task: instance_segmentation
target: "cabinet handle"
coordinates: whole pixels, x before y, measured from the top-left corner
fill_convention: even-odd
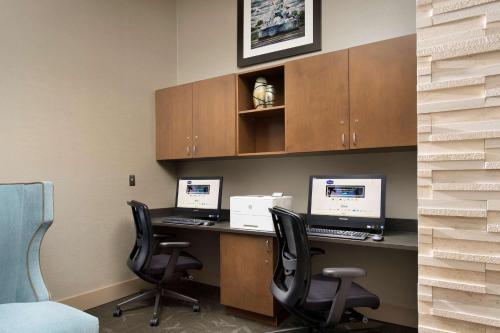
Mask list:
[[[266,247],[266,249],[269,254],[271,251],[270,245],[270,241],[268,240],[265,241]]]
[[[342,133],[342,138],[341,136],[342,144],[344,147],[345,145],[345,133]]]
[[[196,154],[196,145],[193,145],[193,154]]]
[[[353,144],[356,145],[357,144],[356,139],[356,132],[353,132]]]
[[[190,152],[190,147],[188,146],[186,146],[186,152],[189,156]]]

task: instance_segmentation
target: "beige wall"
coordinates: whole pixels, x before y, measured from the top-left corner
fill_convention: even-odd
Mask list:
[[[226,159],[182,162],[175,164],[178,176],[213,175],[224,175],[224,207],[228,208],[229,196],[239,194],[264,194],[276,191],[283,191],[294,196],[294,209],[305,213],[307,202],[308,178],[311,174],[359,173],[378,172],[387,174],[387,216],[397,218],[417,218],[416,186],[416,152],[404,152],[359,154],[332,154],[271,158],[239,159]],[[179,0],[177,4],[178,34],[178,84],[238,71],[236,64],[236,0]],[[367,269],[369,276],[362,283],[380,295],[383,305],[372,317],[414,326],[416,325],[416,293],[417,259],[415,253],[402,251],[376,250],[370,251],[348,246],[323,246],[327,251],[327,256],[317,260],[315,267],[334,265],[356,265]],[[399,36],[415,33],[415,0],[323,0],[323,52],[331,51]],[[190,233],[182,236],[193,241],[194,247],[192,251],[204,261],[205,269],[196,275],[198,280],[218,285],[218,238]]]
[[[56,299],[68,297],[132,278],[125,262],[132,245],[134,232],[130,217],[130,210],[124,202],[133,198],[147,202],[152,206],[167,206],[171,204],[175,190],[172,171],[157,164],[154,153],[154,89],[176,83],[176,1],[94,0],[1,0],[0,5],[0,161],[0,182],[50,180],[55,183],[55,221],[43,242],[41,261],[46,283]],[[137,187],[128,187],[128,174],[136,174]]]
[[[238,71],[236,63],[236,0],[177,0],[178,26],[178,83],[183,83]],[[415,33],[415,0],[322,0],[322,52],[332,51],[386,39]]]
[[[204,175],[202,176],[219,175],[224,175],[223,208],[229,208],[229,197],[233,195],[264,194],[270,194],[274,192],[283,192],[293,196],[293,209],[304,214],[307,210],[309,175],[347,174],[352,173],[364,174],[371,173],[381,173],[387,175],[387,193],[386,216],[394,218],[416,218],[417,213],[416,208],[416,154],[412,151],[407,152],[377,153],[345,154],[324,154],[304,157],[300,156],[269,158],[255,158],[181,162],[177,164],[177,171],[179,176]]]
[[[415,152],[324,155],[261,159],[222,160],[156,164],[154,154],[154,89],[236,71],[236,0],[181,0],[121,1],[5,0],[0,3],[0,38],[4,52],[0,52],[0,151],[2,155],[0,166],[0,181],[51,180],[55,183],[55,222],[44,241],[42,249],[42,266],[47,284],[58,300],[125,281],[133,277],[124,264],[134,238],[130,212],[124,202],[132,198],[145,201],[152,207],[172,206],[175,189],[173,180],[176,175],[217,173],[225,176],[225,207],[230,194],[267,193],[280,189],[294,195],[296,210],[305,211],[308,176],[313,173],[348,172],[385,172],[388,177],[388,216],[415,218]],[[414,0],[323,0],[323,52],[412,33],[415,29]],[[368,256],[357,248],[328,246],[328,253],[321,265],[342,264],[346,259],[368,269],[371,277],[363,283],[383,296],[385,313],[393,306],[400,307],[392,316],[407,324],[413,324],[414,294],[408,291],[415,287],[416,266],[414,256],[406,252],[381,250]],[[195,234],[185,237],[192,237],[195,252],[205,261],[205,269],[199,276],[201,281],[218,284],[218,239]],[[386,274],[376,266],[379,261],[395,262],[397,268],[409,274],[401,281],[395,269]],[[137,186],[133,189],[126,184],[129,173],[137,174]],[[386,286],[401,285],[401,292],[393,292]]]

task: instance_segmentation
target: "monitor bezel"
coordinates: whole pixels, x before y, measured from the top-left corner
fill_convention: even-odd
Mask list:
[[[310,176],[309,183],[308,203],[307,218],[306,223],[310,225],[323,226],[328,226],[337,228],[354,229],[379,229],[383,230],[385,226],[386,181],[385,175],[379,174],[361,174],[357,175],[314,175]],[[360,217],[339,216],[331,215],[315,215],[311,213],[312,199],[312,188],[314,179],[381,179],[381,197],[380,218]]]
[[[222,200],[223,178],[222,176],[214,176],[212,177],[179,177],[177,180],[177,184],[175,202],[175,210],[176,214],[180,215],[184,215],[192,217],[200,217],[218,220],[220,219],[221,211]],[[219,180],[220,182],[218,198],[218,207],[215,209],[191,208],[178,207],[179,184],[181,180]]]

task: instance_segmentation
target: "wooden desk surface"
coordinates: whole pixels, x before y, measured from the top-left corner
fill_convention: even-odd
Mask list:
[[[312,241],[343,244],[357,246],[361,246],[383,248],[412,251],[418,251],[417,238],[417,233],[408,231],[391,230],[385,232],[383,241],[376,242],[370,239],[362,241],[327,237],[310,236],[308,240]],[[163,217],[159,216],[157,217],[152,217],[152,221],[153,227],[162,228],[172,228],[191,229],[200,231],[204,231],[224,233],[231,233],[257,235],[268,236],[276,237],[274,232],[239,229],[230,228],[229,222],[219,222],[212,226],[200,226],[173,224],[169,224],[162,222]]]

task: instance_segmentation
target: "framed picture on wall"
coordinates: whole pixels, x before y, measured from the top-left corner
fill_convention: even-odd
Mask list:
[[[237,45],[238,67],[243,67],[315,51],[321,50],[321,0],[238,0],[238,35]]]

